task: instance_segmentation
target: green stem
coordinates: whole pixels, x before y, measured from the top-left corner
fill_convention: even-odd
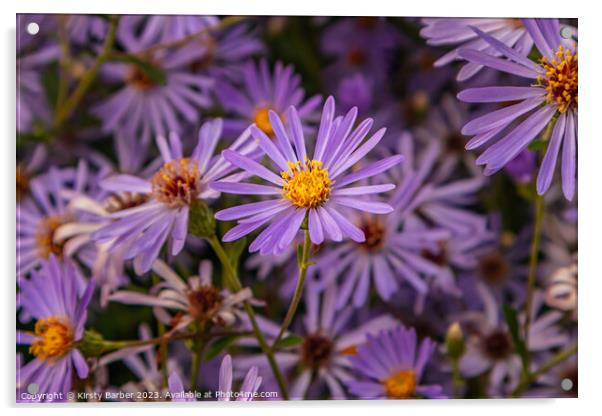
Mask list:
[[[251,323],[253,330],[261,349],[266,356],[272,371],[275,377],[284,400],[288,400],[289,397],[284,378],[278,366],[272,349],[267,342],[257,322],[254,311],[250,303],[246,300],[244,306]],[[238,291],[242,290],[242,285],[239,279],[237,271],[232,265],[228,256],[217,237],[214,235],[206,238],[216,254],[222,265],[226,270],[225,274],[228,279],[228,284],[234,291]]]
[[[144,340],[102,340],[102,352],[104,353],[120,349],[129,348],[134,348],[152,345],[165,344],[171,341],[188,339],[191,337],[187,335],[174,336],[168,337],[162,335],[155,338]]]
[[[520,383],[515,389],[512,394],[512,397],[519,397],[526,388],[540,376],[570,357],[577,352],[578,348],[576,344],[565,349],[560,351],[543,364],[535,371],[527,376],[522,378]]]
[[[205,343],[203,339],[204,328],[199,328],[195,337],[194,344],[193,355],[193,359],[190,384],[191,389],[197,389],[198,378],[202,361],[202,357]]]
[[[525,319],[523,331],[524,344],[527,349],[529,348],[529,333],[531,322],[533,299],[535,291],[535,287],[537,272],[538,259],[541,236],[541,230],[544,213],[544,197],[538,194],[535,199],[535,221],[530,251],[528,278],[527,287],[527,297],[525,305]],[[523,375],[529,375],[529,358],[523,362]]]
[[[464,384],[464,381],[461,374],[459,364],[459,359],[455,358],[451,358],[452,374],[452,378],[453,398],[460,398],[461,391]]]
[[[310,264],[311,248],[311,241],[308,229],[304,229],[304,241],[302,249],[298,254],[298,260],[299,276],[291,304],[290,305],[277,337],[272,344],[272,349],[278,343],[290,325],[293,319],[303,294],[304,285],[308,268]]]
[[[95,80],[101,67],[109,57],[115,43],[117,28],[119,17],[112,17],[108,32],[103,46],[92,67],[85,72],[72,94],[68,98],[64,100],[63,104],[56,112],[53,127],[55,131],[59,130],[65,121],[70,117],[77,106]]]
[[[165,341],[165,337],[166,329],[164,323],[157,319],[157,329],[160,341],[159,345],[159,349],[160,367],[163,387],[168,385],[168,359],[167,342]],[[157,285],[160,281],[160,277],[154,273],[152,274],[153,284]]]

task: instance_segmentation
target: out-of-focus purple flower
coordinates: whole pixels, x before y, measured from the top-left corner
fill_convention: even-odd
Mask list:
[[[382,315],[368,319],[359,325],[351,325],[354,317],[354,308],[348,305],[344,309],[337,311],[337,305],[339,289],[336,284],[332,284],[322,291],[315,284],[307,286],[305,294],[306,313],[302,320],[302,328],[296,332],[303,337],[303,342],[295,346],[275,353],[275,357],[282,370],[287,373],[293,371],[295,367],[299,368],[291,382],[290,397],[299,400],[306,398],[308,394],[320,393],[326,386],[332,399],[347,399],[344,387],[345,383],[354,378],[350,373],[350,357],[357,353],[357,348],[365,343],[368,336],[398,325],[398,321],[388,315]],[[265,356],[254,355],[240,358],[240,363],[244,368],[254,364],[269,368]],[[260,326],[268,338],[275,338],[279,331],[279,326],[263,319]]]
[[[230,401],[234,399],[237,401],[252,401],[254,398],[262,382],[262,377],[259,376],[257,367],[253,367],[247,372],[239,391],[232,391],[233,374],[232,361],[231,355],[225,355],[220,366],[219,377],[219,389],[216,393],[216,398],[220,401]],[[196,401],[192,392],[186,392],[182,382],[178,374],[174,372],[169,376],[169,391],[171,396],[171,400],[177,402]]]
[[[462,322],[466,328],[464,332],[468,335],[466,341],[466,351],[460,361],[460,369],[465,377],[474,377],[486,371],[490,371],[488,393],[493,397],[508,394],[516,387],[520,379],[521,371],[521,361],[513,346],[513,342],[509,331],[501,316],[501,308],[487,287],[483,284],[479,284],[479,292],[484,306],[483,312],[469,311],[464,314]],[[567,345],[568,337],[557,325],[562,317],[562,313],[555,311],[549,311],[539,314],[543,303],[543,294],[537,290],[534,297],[533,307],[531,311],[532,319],[529,333],[527,349],[533,354],[544,352],[554,348]],[[525,318],[524,312],[518,319],[523,322]]]
[[[233,83],[226,81],[219,82],[216,87],[216,92],[223,107],[233,114],[233,118],[224,118],[224,130],[226,135],[237,135],[253,123],[268,136],[274,137],[274,130],[269,119],[269,112],[274,111],[282,118],[288,108],[294,105],[302,122],[302,126],[307,129],[309,122],[317,122],[318,115],[315,111],[321,101],[321,97],[316,95],[306,100],[300,76],[295,73],[292,65],[285,66],[280,62],[276,63],[272,73],[266,60],[261,60],[259,64],[248,62],[242,67],[242,83]]]
[[[106,20],[99,16],[91,15],[69,15],[66,20],[66,28],[72,42],[77,45],[85,45],[89,42],[102,42],[107,34],[108,28],[108,24]],[[63,16],[57,16],[58,20]],[[63,24],[60,20],[58,24]]]
[[[562,397],[574,398],[578,398],[578,359],[577,355],[573,355],[563,362],[540,375],[537,379],[538,386],[531,388],[524,393],[523,397],[534,398],[564,398]]]
[[[465,150],[466,138],[462,135],[461,131],[469,116],[469,111],[465,104],[458,103],[456,99],[450,95],[446,95],[441,98],[439,106],[431,109],[428,113],[427,119],[413,130],[415,137],[423,143],[427,144],[433,141],[441,142],[441,154],[438,159],[438,163],[443,167],[449,166],[450,168],[440,168],[445,172],[452,167],[456,170],[460,165],[465,168],[475,176],[479,176],[475,164],[475,157],[472,153]]]
[[[180,15],[129,15],[122,17],[119,30],[120,40],[133,44],[138,44],[141,49],[149,45],[169,43],[177,41],[187,36],[197,34],[199,39],[207,40],[211,34],[205,32],[219,23],[219,19],[215,16],[191,15],[192,16]]]
[[[467,235],[476,230],[485,230],[487,226],[487,218],[483,215],[477,213],[470,209],[478,200],[478,192],[485,184],[485,178],[479,173],[471,177],[458,177],[454,164],[441,161],[443,144],[432,140],[426,143],[416,142],[409,133],[404,133],[400,138],[397,150],[407,158],[399,167],[388,172],[393,178],[395,182],[399,184],[392,199],[393,206],[412,212],[415,219],[427,225],[433,225],[450,230],[454,235]]]
[[[82,279],[73,263],[69,261],[61,262],[52,254],[41,266],[40,270],[32,272],[29,280],[21,276],[18,280],[20,290],[18,294],[17,304],[30,316],[37,320],[33,332],[17,331],[17,344],[30,345],[29,351],[35,358],[17,370],[17,390],[21,391],[34,382],[38,387],[38,394],[42,394],[43,399],[27,398],[26,401],[67,401],[66,393],[71,390],[74,368],[78,379],[87,378],[89,368],[83,355],[77,348],[77,342],[82,339],[87,315],[87,307],[93,293],[95,283],[91,280],[82,296],[78,296],[77,284]],[[18,400],[23,400],[21,395]],[[57,397],[62,394],[62,398]]]
[[[532,180],[534,171],[536,170],[537,160],[537,155],[533,152],[527,149],[524,149],[511,161],[504,167],[505,172],[514,179],[517,183],[522,184],[528,183]]]
[[[357,73],[355,74],[344,78],[339,82],[337,90],[337,98],[344,111],[347,111],[356,106],[359,114],[365,114],[368,109],[371,108],[373,101],[373,83],[361,73]]]
[[[461,49],[458,54],[468,61],[529,80],[530,84],[518,86],[496,86],[465,89],[457,95],[463,101],[477,103],[492,103],[518,102],[473,119],[463,127],[462,134],[473,136],[465,147],[470,150],[490,144],[488,148],[478,157],[476,163],[485,166],[484,174],[490,175],[500,170],[516,157],[545,129],[550,128],[549,144],[537,177],[537,193],[543,195],[551,185],[559,153],[562,146],[562,159],[561,168],[563,193],[568,200],[572,200],[575,192],[576,180],[578,98],[578,66],[577,43],[570,43],[560,37],[560,25],[557,19],[522,19],[528,33],[533,40],[542,58],[536,63],[494,37],[476,28],[475,33],[501,56],[497,57],[489,53],[472,49]]]
[[[250,203],[226,209],[216,213],[216,218],[223,221],[238,220],[238,224],[223,236],[224,241],[233,241],[271,222],[248,247],[251,252],[258,251],[263,254],[283,252],[290,245],[304,221],[306,221],[313,244],[321,244],[326,238],[340,242],[345,236],[362,243],[365,239],[364,232],[339,213],[341,208],[349,207],[356,210],[378,214],[390,213],[393,209],[385,203],[355,198],[360,195],[367,195],[389,191],[395,187],[390,184],[351,187],[347,185],[378,175],[402,161],[402,156],[396,155],[388,157],[349,174],[344,174],[378,144],[386,131],[383,127],[362,144],[373,123],[372,119],[366,119],[353,129],[358,109],[352,109],[344,116],[335,117],[334,99],[330,96],[325,104],[312,158],[309,158],[299,115],[293,106],[285,114],[291,129],[286,130],[276,112],[269,112],[269,118],[276,135],[276,140],[271,139],[254,124],[250,130],[261,148],[276,166],[280,174],[276,174],[265,167],[243,155],[231,150],[223,151],[224,158],[245,171],[257,176],[272,184],[264,185],[249,183],[216,182],[211,186],[218,191],[238,194],[279,195],[278,199]]]
[[[76,239],[68,241],[57,236],[57,230],[63,225],[73,221],[75,213],[70,210],[63,195],[64,189],[70,189],[75,192],[84,193],[89,180],[87,164],[80,162],[75,170],[71,169],[58,169],[52,166],[46,175],[37,177],[30,182],[31,198],[27,198],[17,205],[17,274],[25,274],[39,265],[44,260],[53,255],[61,259],[73,256],[75,252],[79,249],[84,241]]]
[[[394,50],[399,44],[400,34],[384,17],[356,17],[354,18],[345,18],[329,26],[324,32],[322,40],[322,49],[325,54],[337,60],[325,70],[327,77],[334,79],[360,72],[371,79],[377,81],[382,81],[387,75],[393,58]]]
[[[152,264],[152,269],[163,281],[152,288],[149,294],[131,291],[117,291],[110,296],[110,300],[126,304],[151,306],[159,320],[169,326],[173,326],[173,331],[184,329],[193,322],[212,323],[222,326],[229,326],[242,316],[242,303],[251,299],[252,295],[249,287],[233,293],[225,289],[221,290],[212,285],[213,272],[211,263],[207,260],[199,262],[198,275],[183,279],[164,262],[158,259]],[[176,311],[175,315],[170,314],[167,309]]]
[[[124,174],[112,175],[101,181],[101,185],[105,190],[117,193],[130,192],[145,196],[149,199],[141,205],[112,213],[109,218],[115,220],[94,233],[93,237],[98,243],[112,241],[111,250],[116,250],[127,246],[125,259],[134,259],[134,266],[137,273],[143,273],[149,270],[164,243],[170,238],[169,254],[176,256],[183,249],[188,233],[188,222],[191,204],[198,200],[214,199],[220,194],[209,187],[208,183],[224,178],[235,181],[240,178],[241,174],[232,174],[234,167],[220,155],[213,155],[223,130],[220,118],[206,122],[200,129],[197,144],[190,157],[184,157],[181,140],[176,133],[170,133],[168,140],[159,135],[156,140],[164,164],[150,179]],[[246,158],[257,146],[248,139],[250,135],[247,129],[230,147],[231,152],[237,151]]]
[[[41,71],[43,67],[57,60],[60,54],[60,49],[58,45],[54,44],[47,44],[33,50],[24,49],[17,43],[18,56],[16,62],[17,85],[16,106],[16,120],[17,132],[30,132],[35,126],[35,122],[40,122],[45,125],[49,123],[51,119],[51,113],[46,96],[46,92],[42,83]]]
[[[148,145],[151,137],[159,135],[165,136],[167,132],[181,133],[184,123],[196,123],[199,119],[200,109],[210,107],[212,100],[210,94],[214,82],[210,77],[194,73],[190,68],[192,58],[173,49],[163,48],[147,50],[152,44],[131,33],[134,29],[125,19],[120,25],[119,38],[126,52],[132,54],[141,54],[141,59],[158,68],[165,76],[164,85],[161,80],[154,79],[137,64],[110,62],[103,66],[102,74],[108,82],[122,84],[116,92],[93,108],[93,113],[102,120],[103,131],[113,133],[120,131],[127,135],[140,137],[141,142]]]
[[[473,26],[498,39],[506,45],[515,48],[520,55],[525,56],[530,52],[533,45],[533,40],[526,31],[520,19],[480,18],[422,18],[422,24],[424,25],[419,34],[426,39],[428,44],[434,46],[452,45],[456,47],[435,61],[434,66],[438,67],[446,65],[455,60],[462,59],[459,49],[471,49],[488,53],[498,56],[502,54],[473,32]],[[471,62],[464,64],[457,76],[458,81],[465,81],[478,73],[485,65]]]
[[[358,374],[359,378],[349,380],[346,384],[352,394],[361,399],[405,399],[423,397],[437,399],[444,398],[441,385],[428,385],[421,382],[427,364],[438,344],[427,338],[418,343],[415,330],[400,326],[390,330],[381,331],[377,336],[368,335],[367,342],[359,346],[357,354],[350,357],[353,368]]]

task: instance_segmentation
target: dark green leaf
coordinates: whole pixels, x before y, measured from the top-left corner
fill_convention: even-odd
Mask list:
[[[539,139],[532,141],[528,146],[528,150],[531,151],[535,151],[544,150],[546,147],[546,142],[540,139]]]

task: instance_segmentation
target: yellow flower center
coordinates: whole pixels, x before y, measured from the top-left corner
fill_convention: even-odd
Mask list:
[[[57,358],[63,355],[72,348],[74,335],[70,325],[65,320],[55,316],[51,316],[46,319],[41,319],[36,322],[34,333],[39,339],[32,343],[29,350],[34,356],[41,360]]]
[[[267,107],[263,107],[256,110],[254,114],[254,121],[257,127],[263,131],[267,135],[271,137],[274,135],[273,127],[269,119],[269,114],[270,108]]]
[[[155,174],[151,180],[153,194],[156,199],[172,207],[181,207],[185,205],[190,205],[197,197],[200,190],[200,181],[201,175],[197,162],[186,158],[177,160],[173,160],[164,164],[160,170]]]
[[[573,55],[571,50],[561,45],[555,54],[556,58],[549,62],[544,56],[541,60],[541,64],[546,72],[545,76],[538,76],[538,82],[545,87],[547,92],[547,102],[558,104],[558,111],[562,113],[572,107],[577,107],[578,101],[578,57],[577,52]]]
[[[321,161],[306,159],[303,164],[299,162],[294,163],[290,161],[288,163],[290,171],[281,172],[281,176],[285,181],[283,188],[283,194],[288,199],[296,206],[302,208],[314,208],[322,204],[328,200],[331,190],[331,186],[335,183],[329,179],[328,169],[324,169]]]
[[[59,258],[62,258],[63,252],[64,242],[54,242],[54,235],[57,229],[62,225],[68,222],[69,218],[65,216],[56,215],[52,215],[43,218],[39,223],[35,235],[39,256],[43,258],[48,258],[50,254],[53,254]]]
[[[416,373],[412,370],[402,370],[394,373],[382,382],[386,393],[389,398],[400,399],[406,399],[410,397],[415,393],[416,387]]]

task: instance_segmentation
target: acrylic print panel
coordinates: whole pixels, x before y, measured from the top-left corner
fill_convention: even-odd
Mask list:
[[[73,15],[17,15],[17,402],[40,402],[501,398],[514,397],[577,396],[577,203],[578,35],[575,19]]]

